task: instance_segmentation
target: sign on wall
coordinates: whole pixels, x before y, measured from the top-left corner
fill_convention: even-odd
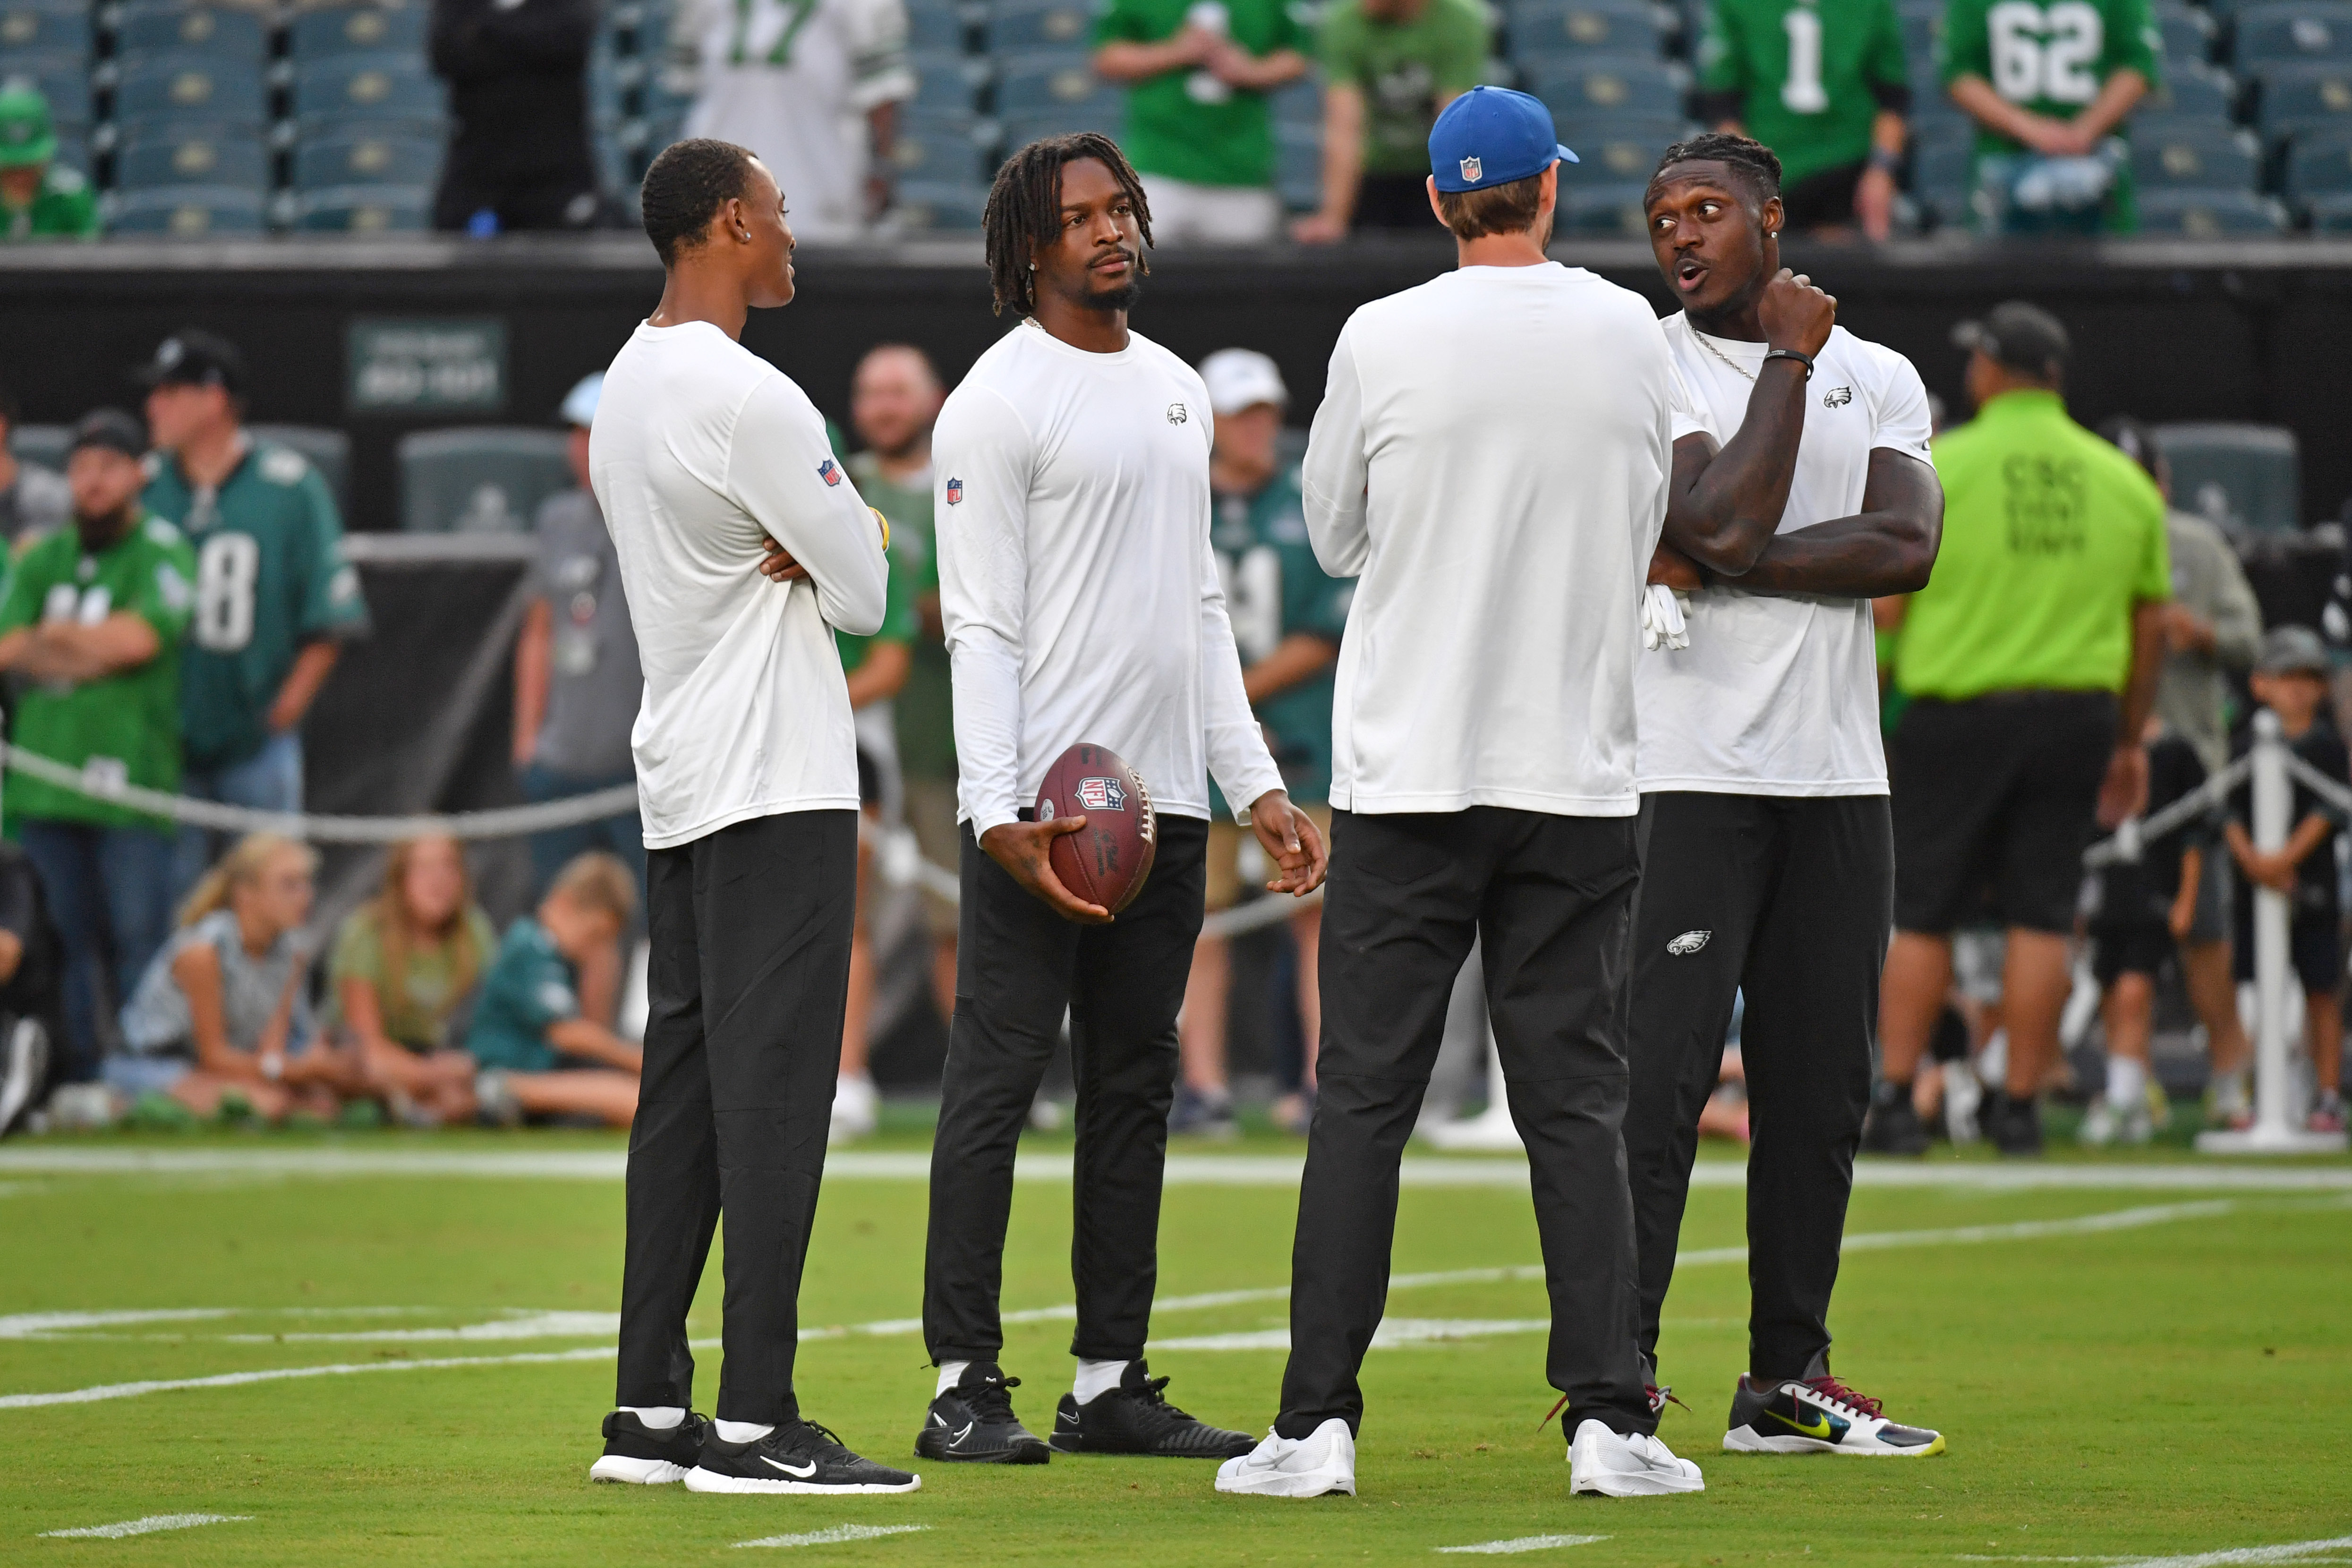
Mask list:
[[[347,337],[347,404],[352,414],[392,414],[502,411],[507,400],[507,352],[505,322],[496,318],[418,319],[362,317],[350,321]]]

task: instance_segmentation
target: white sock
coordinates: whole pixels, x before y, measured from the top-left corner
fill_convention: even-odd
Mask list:
[[[971,1363],[966,1361],[953,1361],[940,1363],[939,1369],[939,1379],[934,1397],[945,1394],[957,1385],[964,1371]]]
[[[1073,1384],[1074,1398],[1080,1404],[1085,1404],[1119,1385],[1127,1362],[1079,1359]]]
[[[749,1443],[765,1437],[776,1429],[772,1424],[765,1424],[719,1420],[713,1423],[718,1435],[723,1441],[732,1444]]]
[[[2147,1076],[2146,1066],[2137,1059],[2111,1054],[2107,1058],[2107,1074],[2105,1098],[2109,1105],[2117,1110],[2129,1110],[2145,1097]]]
[[[636,1407],[620,1406],[620,1410],[636,1416],[646,1428],[656,1430],[665,1430],[676,1427],[683,1421],[687,1413],[682,1407]]]

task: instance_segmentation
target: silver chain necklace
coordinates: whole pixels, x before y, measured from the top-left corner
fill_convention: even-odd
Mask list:
[[[1752,384],[1757,382],[1758,377],[1717,348],[1710,338],[1694,328],[1693,335],[1704,349]]]

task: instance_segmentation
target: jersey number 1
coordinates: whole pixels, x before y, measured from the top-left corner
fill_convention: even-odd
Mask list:
[[[253,637],[259,559],[258,542],[249,534],[225,531],[205,540],[198,555],[194,635],[195,645],[210,652],[234,653],[246,647]]]
[[[1788,63],[1780,95],[1784,107],[1792,113],[1811,115],[1823,111],[1830,106],[1822,79],[1822,25],[1818,12],[1798,7],[1784,14],[1783,24],[1789,45]]]

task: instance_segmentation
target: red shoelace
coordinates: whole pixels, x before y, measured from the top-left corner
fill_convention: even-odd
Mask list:
[[[1883,1405],[1880,1400],[1861,1394],[1832,1375],[1826,1374],[1805,1381],[1805,1386],[1828,1398],[1837,1401],[1873,1418],[1882,1416]]]

